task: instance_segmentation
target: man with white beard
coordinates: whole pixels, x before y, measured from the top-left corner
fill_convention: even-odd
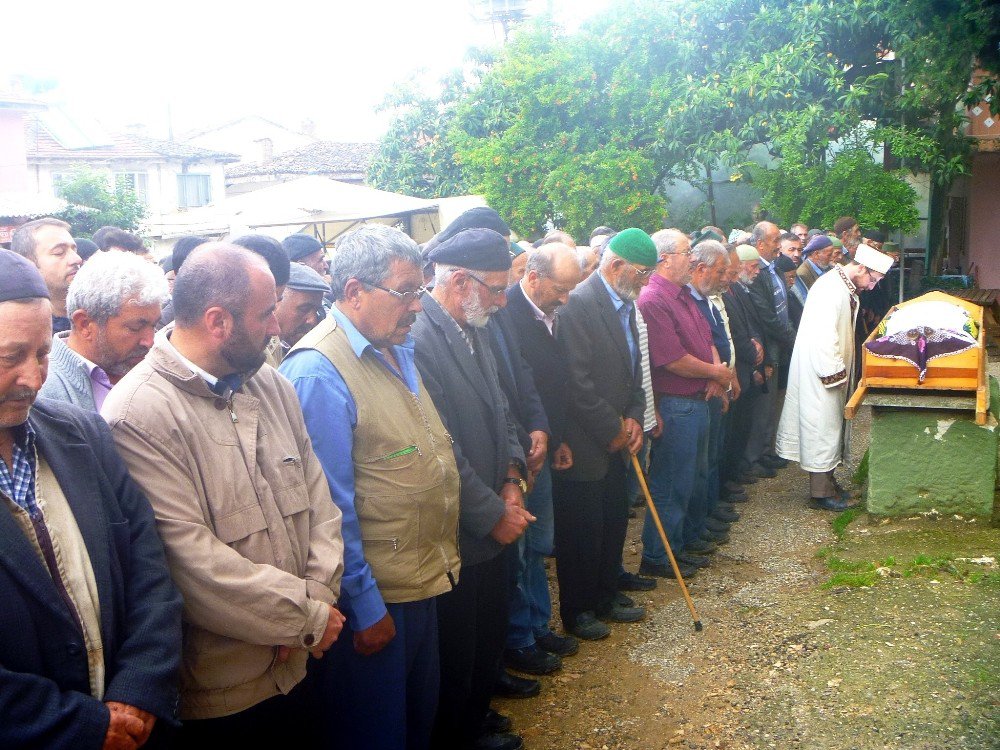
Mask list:
[[[462,569],[456,586],[437,600],[441,670],[440,701],[432,746],[436,748],[488,747],[494,750],[515,750],[523,746],[520,737],[484,725],[507,633],[510,548],[534,518],[524,508],[527,475],[524,454],[507,401],[500,388],[496,363],[484,328],[492,314],[505,305],[511,262],[508,240],[494,230],[473,228],[461,231],[433,248],[426,258],[435,264],[435,287],[421,299],[423,307],[412,328],[416,366],[450,436],[461,481],[459,504],[459,545]]]

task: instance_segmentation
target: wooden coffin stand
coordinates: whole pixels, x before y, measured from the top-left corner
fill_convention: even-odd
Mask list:
[[[892,308],[887,315],[898,309],[920,302],[933,301],[948,302],[965,308],[979,327],[978,346],[959,353],[930,360],[924,382],[918,382],[918,370],[909,362],[878,356],[862,346],[862,370],[859,385],[845,406],[845,417],[852,420],[863,400],[874,406],[954,410],[974,410],[976,425],[985,425],[988,417],[990,393],[986,372],[986,347],[983,308],[977,304],[937,291],[933,291]],[[868,340],[876,339],[877,331],[872,333]]]

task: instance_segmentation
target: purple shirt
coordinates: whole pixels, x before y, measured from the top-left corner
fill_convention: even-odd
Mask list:
[[[666,369],[667,365],[688,354],[708,363],[713,363],[711,329],[687,287],[682,287],[654,273],[640,295],[637,304],[647,326],[648,338],[648,348],[653,390],[659,394],[694,396],[704,393],[708,382],[706,378],[688,378],[673,374]]]

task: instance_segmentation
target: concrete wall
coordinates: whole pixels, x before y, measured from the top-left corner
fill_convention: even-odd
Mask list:
[[[28,189],[29,179],[26,157],[26,149],[23,120],[23,112],[9,109],[0,109],[0,191],[22,192]]]
[[[969,256],[970,266],[974,263],[978,286],[982,288],[1000,288],[1000,153],[980,153],[974,157],[970,182],[969,209]]]

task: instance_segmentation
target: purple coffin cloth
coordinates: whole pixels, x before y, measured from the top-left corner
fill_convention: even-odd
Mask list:
[[[865,344],[866,348],[873,354],[883,357],[907,361],[919,371],[918,382],[922,383],[926,376],[928,362],[936,358],[959,353],[975,346],[966,339],[956,336],[953,332],[927,327],[920,327],[877,338]]]

